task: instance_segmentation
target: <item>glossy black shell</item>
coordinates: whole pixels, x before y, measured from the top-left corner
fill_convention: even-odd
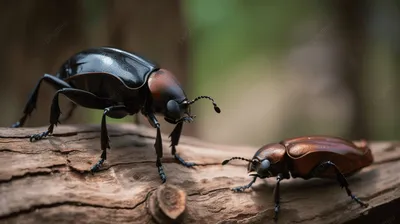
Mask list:
[[[93,94],[107,101],[107,105],[115,105],[124,102],[132,113],[136,113],[144,103],[148,89],[146,84],[150,74],[159,69],[158,65],[148,60],[131,53],[119,49],[108,47],[99,47],[84,50],[70,57],[61,67],[56,76],[70,84],[74,88],[84,90]]]
[[[91,48],[80,52],[74,55],[65,62],[56,76],[64,80],[72,80],[73,76],[94,73],[108,74],[119,78],[128,88],[137,89],[143,86],[146,82],[149,75],[154,71],[160,69],[155,63],[133,54],[119,49],[108,47],[100,47],[96,48]]]

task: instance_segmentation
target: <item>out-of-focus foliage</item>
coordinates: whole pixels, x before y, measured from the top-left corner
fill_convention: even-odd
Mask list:
[[[197,115],[196,122],[184,126],[184,132],[206,140],[228,144],[242,144],[258,146],[265,143],[299,135],[322,134],[350,137],[366,135],[367,139],[396,140],[400,132],[399,102],[400,16],[399,4],[395,0],[379,1],[336,1],[218,0],[195,0],[162,2],[156,1],[103,1],[86,0],[71,6],[70,10],[80,13],[80,24],[72,23],[70,17],[60,13],[54,16],[67,25],[51,38],[52,51],[46,44],[45,53],[23,58],[30,65],[45,64],[18,76],[20,80],[27,79],[18,87],[25,88],[17,94],[12,93],[17,86],[17,75],[21,73],[19,56],[23,52],[10,47],[0,54],[3,58],[9,55],[17,55],[13,63],[3,67],[1,104],[12,107],[5,110],[6,118],[0,119],[2,125],[12,124],[20,115],[28,93],[43,73],[53,73],[69,54],[90,46],[110,45],[141,53],[173,71],[184,86],[190,100],[199,95],[211,95],[222,109],[222,114],[215,114],[210,102],[200,101],[193,105],[192,111]],[[34,26],[45,26],[46,17],[33,19],[32,14],[40,15],[37,1],[26,6],[3,5],[3,24],[2,43],[7,45],[27,47],[25,39],[12,40],[16,30],[31,30],[25,35],[49,36],[40,29],[28,29],[24,22],[15,22],[19,19],[32,20]],[[101,111],[80,109],[75,121],[100,122]],[[43,116],[33,115],[46,125],[51,94],[47,90],[43,100],[39,102]],[[354,25],[358,23],[365,25],[365,29],[343,30],[346,24]],[[74,40],[63,35],[72,28],[77,32]],[[122,120],[109,119],[109,123],[116,122],[130,122],[134,119],[130,117]],[[162,123],[163,131],[168,133],[173,126]],[[354,18],[343,22],[344,15]],[[345,46],[350,42],[357,46]],[[11,14],[6,11],[15,11],[16,15]],[[54,24],[47,27],[59,27]],[[53,52],[64,52],[57,55]],[[362,36],[352,35],[353,32]]]
[[[340,40],[335,35],[335,20],[341,12],[333,8],[329,1],[284,1],[185,1],[185,6],[192,53],[191,68],[194,76],[190,83],[195,94],[209,94],[215,96],[220,102],[223,113],[216,116],[208,105],[195,108],[202,116],[197,119],[201,135],[205,138],[217,142],[245,144],[260,144],[298,135],[317,134],[329,134],[347,137],[355,136],[349,128],[355,112],[351,89],[346,89],[346,85],[339,75],[340,67],[337,57],[340,57]],[[397,137],[400,127],[397,98],[399,85],[397,76],[398,68],[395,64],[398,60],[399,48],[389,49],[398,40],[399,10],[392,0],[384,3],[368,2],[368,10],[365,19],[367,30],[366,37],[366,59],[361,65],[365,71],[359,81],[366,99],[366,106],[360,111],[367,114],[367,120],[363,120],[368,128],[371,139],[392,139]]]

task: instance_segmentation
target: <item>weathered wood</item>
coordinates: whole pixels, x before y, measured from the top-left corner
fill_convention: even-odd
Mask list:
[[[14,129],[0,128],[0,223],[155,223],[148,208],[154,192],[161,184],[155,164],[154,138],[155,130],[125,124],[123,125],[109,125],[112,149],[108,151],[108,158],[101,171],[93,175],[86,171],[97,161],[100,155],[99,125],[57,126],[54,135],[38,142],[30,143],[27,135],[43,131],[47,127]],[[248,183],[250,179],[246,174],[246,164],[238,161],[226,166],[219,165],[223,160],[232,156],[251,157],[257,148],[240,146],[227,146],[205,143],[200,140],[182,136],[177,152],[188,161],[205,164],[192,169],[177,164],[170,154],[168,136],[163,136],[164,146],[164,156],[163,161],[168,184],[181,188],[186,194],[186,209],[182,217],[183,223],[272,223],[273,207],[273,191],[275,180],[258,180],[252,189],[243,193],[233,193],[230,188]],[[281,182],[281,212],[278,223],[342,223],[364,219],[378,223],[385,221],[399,220],[400,202],[400,144],[394,143],[376,142],[371,144],[376,162],[349,179],[350,187],[355,194],[370,204],[368,208],[362,208],[351,200],[335,181],[317,179],[305,181],[301,179],[293,179]],[[379,209],[386,211],[384,216],[380,216]]]

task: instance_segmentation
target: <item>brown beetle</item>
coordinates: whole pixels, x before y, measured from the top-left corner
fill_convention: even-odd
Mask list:
[[[280,203],[279,184],[281,180],[300,177],[304,179],[317,178],[336,178],[342,188],[344,187],[348,195],[355,201],[361,205],[367,207],[368,205],[355,196],[348,187],[348,183],[346,177],[350,176],[367,166],[373,164],[373,157],[370,149],[365,141],[362,141],[361,145],[357,145],[347,140],[338,137],[322,136],[305,136],[284,140],[278,143],[273,143],[262,146],[255,154],[251,160],[239,157],[232,157],[231,159],[223,161],[222,166],[232,160],[237,159],[248,161],[248,175],[254,177],[252,181],[246,185],[233,188],[232,190],[237,192],[250,188],[257,178],[277,177],[277,183],[274,191],[275,211],[274,219],[276,219],[279,211]]]

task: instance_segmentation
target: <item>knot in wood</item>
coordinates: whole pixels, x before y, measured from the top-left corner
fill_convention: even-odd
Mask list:
[[[186,193],[181,189],[173,185],[165,184],[159,187],[156,192],[151,195],[148,208],[153,218],[159,223],[177,223],[182,216],[185,210],[186,206]]]

